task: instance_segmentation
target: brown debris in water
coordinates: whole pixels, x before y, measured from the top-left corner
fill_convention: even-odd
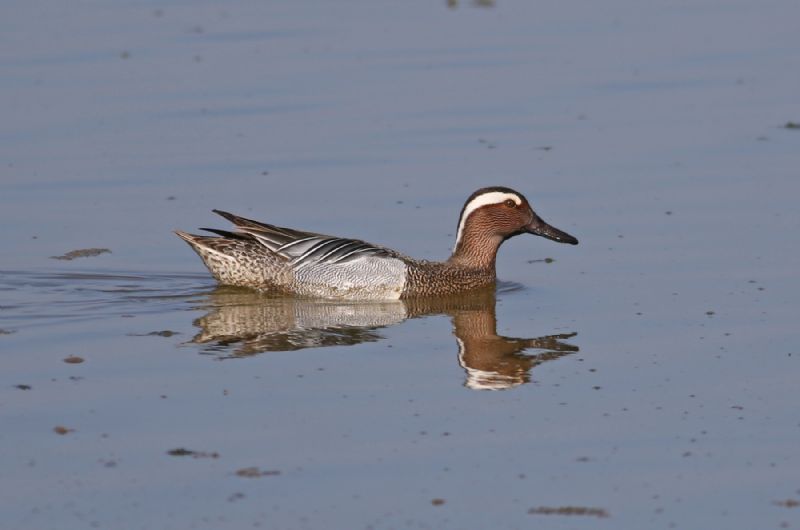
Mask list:
[[[85,361],[82,357],[71,355],[63,359],[63,362],[70,364],[79,364],[84,362]]]
[[[75,432],[75,429],[69,428],[60,425],[53,428],[54,432],[60,435],[65,435],[71,432]]]
[[[170,337],[178,334],[180,333],[170,330],[163,330],[159,331],[155,331],[148,333],[147,332],[147,336],[151,336]]]
[[[160,331],[154,331],[147,333],[129,333],[128,336],[139,336],[137,337],[150,336],[171,337],[171,336],[180,334],[179,332],[170,330],[162,330]]]
[[[265,476],[277,476],[282,473],[278,470],[267,470],[261,471],[257,466],[251,466],[253,467],[241,468],[234,473],[238,476],[248,478],[259,478]]]
[[[606,518],[610,516],[606,510],[601,508],[574,506],[550,507],[541,506],[543,507],[532,508],[528,510],[528,514],[556,515],[571,516],[590,516],[602,518]]]
[[[106,253],[111,253],[111,250],[106,248],[90,248],[86,249],[77,249],[66,253],[60,256],[51,256],[50,259],[63,260],[72,260],[77,258],[88,257],[92,257],[100,255]]]
[[[793,499],[785,499],[787,500],[779,501],[774,501],[773,505],[789,508],[795,508],[799,506],[800,506],[800,501]]]
[[[167,451],[167,454],[171,456],[190,456],[194,458],[219,458],[219,454],[216,452],[209,452],[189,450],[185,448],[178,448]]]

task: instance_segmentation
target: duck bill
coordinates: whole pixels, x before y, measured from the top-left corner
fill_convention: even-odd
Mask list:
[[[554,241],[573,245],[577,245],[578,241],[575,237],[548,224],[534,214],[534,218],[529,224],[525,226],[525,231],[529,233],[547,238]]]

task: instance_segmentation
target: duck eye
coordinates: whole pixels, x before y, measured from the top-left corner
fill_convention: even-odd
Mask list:
[[[506,207],[513,208],[517,206],[515,202],[511,199],[507,199],[504,203]]]

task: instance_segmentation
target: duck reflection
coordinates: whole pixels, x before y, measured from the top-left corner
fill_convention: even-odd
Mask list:
[[[204,345],[204,349],[223,358],[243,357],[270,351],[288,351],[308,348],[358,344],[382,340],[379,329],[402,322],[407,319],[442,314],[451,316],[458,345],[458,361],[466,374],[465,387],[478,390],[497,390],[511,388],[530,381],[532,369],[540,363],[580,351],[578,347],[561,341],[573,337],[575,333],[560,334],[533,338],[517,338],[501,336],[496,333],[495,291],[491,290],[451,297],[363,303],[281,297],[239,288],[220,286],[208,295],[208,313],[193,323],[201,330],[190,342]]]

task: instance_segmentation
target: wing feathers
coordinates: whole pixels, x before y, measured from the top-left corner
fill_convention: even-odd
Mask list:
[[[228,238],[251,238],[262,245],[271,252],[275,253],[292,262],[293,268],[298,269],[309,265],[324,264],[334,265],[348,262],[364,256],[380,256],[393,257],[399,255],[393,251],[358,240],[331,236],[276,226],[248,219],[224,211],[212,210],[235,225],[238,232],[234,233],[222,230],[204,229]]]

